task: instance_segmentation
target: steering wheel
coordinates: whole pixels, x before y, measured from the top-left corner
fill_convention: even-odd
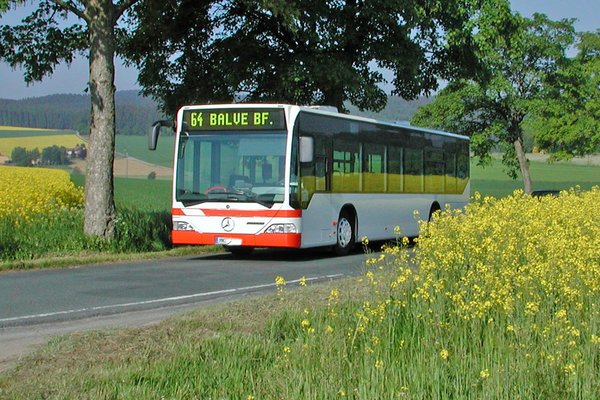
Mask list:
[[[205,191],[205,194],[209,195],[207,194],[214,192],[227,192],[227,188],[223,186],[212,186]]]

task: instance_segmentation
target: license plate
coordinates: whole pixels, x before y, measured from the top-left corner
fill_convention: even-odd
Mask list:
[[[215,239],[215,244],[218,245],[224,245],[237,246],[242,245],[242,240],[238,238],[217,237]]]

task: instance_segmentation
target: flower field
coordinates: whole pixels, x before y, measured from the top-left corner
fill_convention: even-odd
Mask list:
[[[338,291],[331,291],[325,311],[308,311],[298,320],[298,336],[283,348],[280,362],[290,375],[301,375],[300,382],[323,381],[330,371],[337,371],[334,378],[320,386],[329,393],[322,397],[440,399],[456,398],[491,399],[600,399],[600,230],[600,216],[596,211],[600,202],[600,188],[585,192],[572,190],[555,197],[532,198],[519,192],[502,199],[475,197],[465,210],[445,210],[431,223],[423,223],[413,259],[401,249],[406,238],[367,261],[369,269],[360,280],[371,289],[368,300],[356,305],[351,294],[344,296]],[[288,392],[290,398],[311,398],[302,394],[304,388]]]
[[[72,183],[69,175],[66,171],[36,168],[14,167],[0,167],[0,218],[11,217],[22,219],[27,219],[37,214],[48,214],[59,210],[75,208],[83,206],[83,190]]]
[[[265,391],[263,386],[249,390],[255,398],[277,398],[277,393],[284,393],[283,398],[424,399],[600,399],[600,217],[597,209],[600,202],[600,187],[586,192],[572,190],[555,197],[532,198],[519,192],[502,199],[475,195],[466,210],[444,210],[431,223],[423,222],[413,256],[403,249],[408,243],[408,238],[399,239],[395,245],[385,246],[380,254],[367,260],[367,272],[358,280],[368,294],[360,301],[356,291],[331,290],[323,306],[298,312],[291,323],[289,313],[278,319],[275,325],[283,327],[273,337],[283,337],[275,356],[277,368],[284,377],[277,388]],[[286,286],[282,277],[277,282],[279,299]],[[301,384],[288,386],[283,383],[292,380]]]
[[[446,210],[437,215],[432,223],[422,223],[421,235],[411,252],[405,248],[409,241],[398,233],[398,242],[383,247],[382,253],[367,255],[364,275],[315,287],[302,278],[293,283],[300,288],[291,292],[284,277],[275,277],[276,295],[261,297],[211,311],[204,309],[154,328],[115,333],[92,333],[55,343],[62,350],[41,355],[19,371],[0,383],[0,394],[7,398],[222,399],[581,399],[600,399],[600,215],[596,212],[600,199],[600,187],[587,191],[570,190],[557,197],[532,198],[519,192],[502,199],[475,197],[465,210]]]

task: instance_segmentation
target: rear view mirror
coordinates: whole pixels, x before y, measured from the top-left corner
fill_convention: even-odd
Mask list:
[[[148,134],[148,149],[152,151],[156,149],[157,142],[161,127],[168,127],[173,128],[173,121],[160,120],[162,121],[157,121],[153,123],[152,128]]]
[[[314,158],[314,137],[302,136],[299,139],[299,161],[302,163],[309,163],[313,162]]]

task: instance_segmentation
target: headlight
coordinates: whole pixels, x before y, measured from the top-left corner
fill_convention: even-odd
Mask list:
[[[274,224],[269,226],[265,231],[265,233],[297,233],[297,229],[295,224],[291,223],[282,223],[280,224]]]
[[[173,224],[173,230],[180,231],[191,231],[195,230],[192,225],[184,221],[174,221]]]

